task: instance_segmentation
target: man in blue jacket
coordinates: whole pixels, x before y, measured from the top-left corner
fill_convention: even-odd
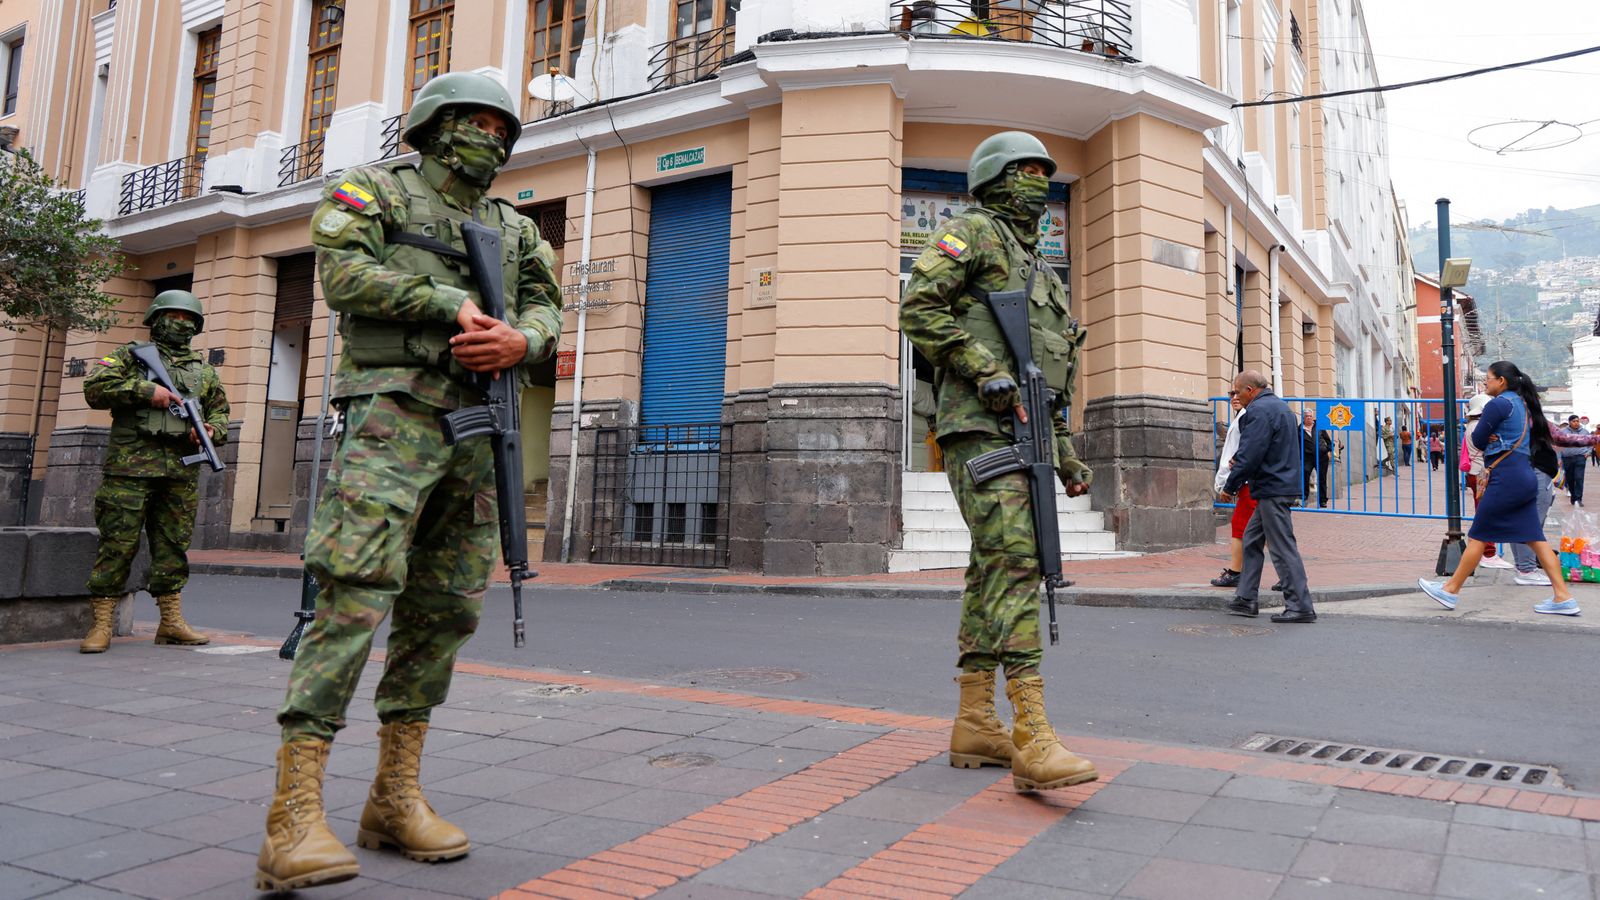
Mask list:
[[[1300,429],[1296,415],[1268,387],[1266,379],[1256,370],[1242,372],[1233,383],[1236,397],[1250,413],[1241,420],[1238,449],[1220,498],[1228,503],[1245,483],[1258,506],[1243,535],[1243,567],[1235,599],[1229,605],[1230,612],[1251,618],[1259,615],[1258,593],[1264,560],[1263,548],[1270,552],[1283,589],[1286,610],[1271,617],[1274,623],[1311,623],[1317,620],[1292,526],[1291,508],[1301,495],[1300,464]]]

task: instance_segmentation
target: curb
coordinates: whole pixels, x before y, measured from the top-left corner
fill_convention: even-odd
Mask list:
[[[744,584],[631,576],[588,585],[541,584],[535,579],[524,586],[532,590],[602,590],[643,593],[676,593],[714,595],[742,595],[800,596],[835,599],[885,599],[957,602],[961,596],[961,586],[908,586],[890,583],[863,582]],[[1224,610],[1233,594],[1221,589],[1206,590],[1151,588],[1069,588],[1057,593],[1064,605],[1089,607],[1204,610]],[[1314,590],[1314,602],[1333,602],[1418,593],[1414,582],[1360,585]],[[191,566],[191,574],[300,579],[303,571],[300,566],[198,563]],[[1262,590],[1261,606],[1264,610],[1282,607],[1281,596]]]

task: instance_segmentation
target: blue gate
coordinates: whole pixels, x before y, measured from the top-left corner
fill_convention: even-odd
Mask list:
[[[1471,500],[1458,459],[1444,459],[1444,452],[1431,452],[1432,439],[1445,444],[1444,401],[1434,398],[1345,398],[1288,397],[1283,400],[1300,416],[1303,429],[1307,412],[1315,416],[1311,436],[1301,436],[1315,451],[1301,453],[1302,512],[1446,520],[1446,491],[1455,491],[1461,500],[1462,521],[1470,521]],[[1213,397],[1214,465],[1218,463],[1233,414],[1228,397]],[[1465,399],[1457,402],[1457,449],[1467,440]],[[1216,503],[1218,507],[1232,508],[1233,504]]]

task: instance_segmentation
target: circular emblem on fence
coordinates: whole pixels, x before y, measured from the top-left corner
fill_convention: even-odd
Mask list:
[[[1339,403],[1331,407],[1328,412],[1328,421],[1334,428],[1343,429],[1348,427],[1354,419],[1353,411],[1347,404]]]

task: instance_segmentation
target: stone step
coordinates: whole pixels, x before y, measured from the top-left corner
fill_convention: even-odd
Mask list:
[[[967,534],[966,526],[958,510],[951,509],[907,509],[903,511],[903,529],[908,530],[939,530],[956,531]],[[1104,530],[1104,515],[1095,511],[1070,511],[1058,509],[1058,528],[1063,532],[1096,532]]]
[[[907,530],[902,533],[902,550],[954,551],[966,552],[970,547],[970,535],[965,531],[937,530]],[[1060,534],[1061,549],[1063,553],[1107,553],[1116,551],[1114,533],[1106,531],[1068,532]]]
[[[914,510],[958,510],[953,493],[946,485],[942,491],[910,490],[902,488],[902,509],[907,511]],[[1057,511],[1086,512],[1092,509],[1090,497],[1086,495],[1073,498],[1068,498],[1058,484],[1056,492]]]
[[[923,571],[935,569],[964,569],[968,563],[968,550],[956,551],[914,550],[890,550],[888,556],[888,570],[892,573]],[[1073,561],[1137,556],[1139,554],[1123,551],[1107,552],[1087,552],[1063,553],[1063,562]],[[1066,574],[1070,580],[1070,569]]]

